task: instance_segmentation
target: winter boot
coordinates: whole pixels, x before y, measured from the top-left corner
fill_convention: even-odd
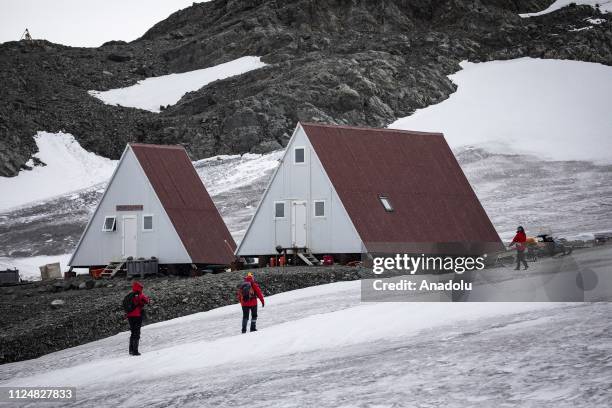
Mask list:
[[[246,333],[247,330],[248,318],[244,319],[243,317],[242,324],[242,333]]]
[[[129,350],[129,354],[132,355],[134,355],[135,345],[135,340],[132,338],[130,338]]]
[[[135,356],[139,356],[141,355],[138,350],[139,344],[139,340],[134,340],[132,347],[132,352],[131,354]]]
[[[250,332],[254,332],[257,331],[256,326],[256,320],[251,320],[250,331]]]

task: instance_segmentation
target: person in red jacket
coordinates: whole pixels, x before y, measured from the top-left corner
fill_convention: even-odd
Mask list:
[[[525,231],[523,227],[519,226],[517,229],[516,234],[511,243],[510,242],[510,247],[515,246],[517,251],[517,255],[516,257],[517,261],[517,265],[515,270],[520,270],[521,261],[524,265],[524,269],[528,269],[528,265],[525,258],[526,243],[527,239]]]
[[[139,342],[144,313],[143,310],[144,306],[150,302],[150,300],[143,292],[143,285],[137,281],[132,282],[132,291],[126,298],[129,303],[131,298],[132,306],[125,310],[129,310],[126,315],[128,320],[131,333],[129,347],[129,355],[139,356],[140,354],[138,350],[139,346]]]
[[[243,312],[242,329],[242,333],[246,333],[247,326],[249,318],[249,312],[251,315],[251,320],[250,331],[252,332],[257,331],[256,327],[257,317],[257,299],[261,300],[262,308],[265,306],[264,298],[261,290],[259,286],[255,281],[253,274],[249,272],[242,283],[238,287],[238,299],[242,307]]]

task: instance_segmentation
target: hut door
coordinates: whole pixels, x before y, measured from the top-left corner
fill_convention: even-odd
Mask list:
[[[136,258],[137,254],[137,221],[136,216],[124,216],[123,219],[122,239],[123,241],[123,257],[126,258],[130,256]]]
[[[307,233],[306,226],[306,214],[307,214],[305,201],[292,201],[292,218],[291,222],[292,232],[292,241],[293,247],[301,248],[306,247],[307,243],[306,242]]]

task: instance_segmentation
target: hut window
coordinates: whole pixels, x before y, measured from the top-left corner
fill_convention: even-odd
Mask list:
[[[393,212],[394,210],[388,197],[382,195],[380,196],[379,197],[380,201],[384,208],[386,212]]]
[[[294,150],[294,163],[298,164],[300,163],[304,163],[305,161],[305,148],[303,147],[296,147]]]
[[[275,202],[275,218],[285,218],[285,202]]]
[[[323,200],[315,200],[314,203],[314,216],[317,217],[325,217],[325,201]]]
[[[143,231],[152,231],[153,229],[153,215],[143,215]]]
[[[106,216],[104,220],[103,229],[101,229],[105,232],[109,232],[116,231],[116,217],[114,216]]]

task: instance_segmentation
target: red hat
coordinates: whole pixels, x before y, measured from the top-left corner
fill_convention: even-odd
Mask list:
[[[143,290],[143,286],[140,282],[136,281],[135,280],[132,284],[132,290],[135,292],[141,292]]]

